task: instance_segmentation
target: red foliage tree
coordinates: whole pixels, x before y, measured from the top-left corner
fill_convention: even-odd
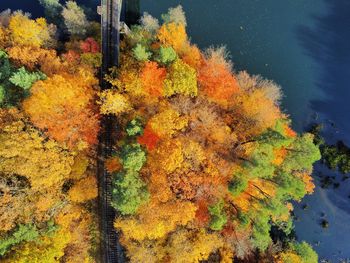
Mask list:
[[[80,44],[80,49],[81,49],[83,53],[96,53],[100,52],[100,46],[98,42],[93,38],[90,37],[85,40],[86,41],[81,41]]]
[[[146,147],[148,151],[152,151],[155,147],[160,138],[159,137],[152,129],[150,126],[151,125],[147,125],[144,130],[144,134],[138,138],[138,143],[142,145],[146,146]]]

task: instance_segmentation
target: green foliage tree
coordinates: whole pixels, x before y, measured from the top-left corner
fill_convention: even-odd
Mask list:
[[[224,207],[224,202],[225,201],[221,200],[215,204],[214,205],[209,207],[208,210],[211,216],[210,228],[217,231],[220,230],[222,230],[224,226],[227,222],[227,215],[225,214]]]
[[[28,91],[35,82],[39,80],[43,80],[46,79],[46,75],[41,72],[29,72],[23,67],[22,67],[17,70],[17,71],[13,73],[9,80],[11,83],[25,90],[26,91]]]
[[[296,253],[302,258],[303,262],[304,263],[317,263],[318,261],[318,256],[317,254],[308,243],[304,242],[300,242],[302,243],[294,243],[293,246]]]
[[[339,167],[338,166],[342,159],[342,157],[339,153],[338,155],[338,150],[336,146],[334,145],[326,145],[328,146],[324,146],[322,150],[322,156],[326,164],[330,169],[335,170]]]
[[[135,58],[139,61],[147,61],[151,57],[152,53],[148,51],[147,51],[146,47],[141,44],[137,44],[135,48],[133,50],[133,54]]]
[[[229,184],[228,189],[230,193],[234,196],[236,196],[243,192],[247,187],[248,185],[248,181],[241,175],[237,175],[239,176],[235,176],[234,179],[229,182]]]
[[[280,128],[276,127],[275,129],[268,129],[262,134],[255,139],[261,143],[264,143],[273,146],[274,148],[278,148],[286,146],[293,142],[294,139],[289,137],[284,136],[281,131],[277,130]]]
[[[271,226],[269,223],[270,218],[269,217],[266,213],[261,212],[259,213],[258,213],[254,216],[252,238],[251,238],[253,246],[254,246],[261,251],[265,251],[268,246],[271,242],[271,238],[269,233],[271,228]]]
[[[161,63],[164,64],[168,64],[174,61],[177,57],[177,55],[175,51],[172,47],[165,47],[161,46],[158,52],[159,52],[157,57],[156,60]]]
[[[148,31],[148,29],[142,26],[138,25],[132,25],[131,27],[131,31],[128,35],[128,42],[132,45],[130,46],[135,46],[138,44],[139,44],[145,47],[150,45],[154,38],[152,32]]]
[[[2,50],[0,50],[0,81],[2,82],[6,80],[11,74],[13,69],[10,63],[8,56],[6,52]]]
[[[246,168],[250,176],[253,177],[265,178],[270,177],[274,174],[275,168],[275,167],[272,163],[275,157],[273,151],[274,149],[272,145],[268,143],[260,143],[258,142],[256,147],[253,152],[249,160],[244,163],[244,165]]]
[[[285,200],[291,199],[292,198],[296,200],[299,200],[306,195],[305,183],[299,178],[295,176],[291,173],[284,172],[280,172],[275,179],[279,186],[277,190],[280,194],[280,197],[284,199]]]
[[[120,152],[120,159],[123,166],[124,171],[115,174],[113,181],[112,199],[111,204],[116,209],[122,214],[125,215],[135,214],[139,206],[144,203],[149,199],[149,194],[145,182],[140,178],[139,173],[146,160],[146,155],[139,143],[134,143],[132,144],[127,144],[123,146]],[[137,121],[132,122],[137,125]]]
[[[120,155],[122,163],[124,169],[128,171],[134,171],[139,172],[146,160],[146,155],[139,144],[137,143],[133,143],[135,144],[128,144],[124,146],[121,150],[121,154]]]
[[[331,169],[336,171],[338,168],[341,173],[345,174],[350,172],[350,151],[349,147],[344,144],[344,143],[340,141],[335,145],[329,145],[325,144],[321,146],[321,153],[323,162]]]
[[[15,74],[15,69],[11,63],[8,56],[6,52],[0,49],[0,104],[6,107],[15,106],[25,97],[26,93],[24,89],[11,83],[11,75]],[[16,81],[19,80],[18,75],[15,79]],[[23,84],[25,82],[20,82]]]
[[[350,148],[341,141],[338,141],[336,145],[327,144],[321,134],[323,128],[323,124],[315,124],[310,128],[309,132],[314,135],[314,144],[320,147],[321,154],[322,158],[322,162],[326,164],[329,169],[335,170],[339,169],[341,173],[345,174],[350,172]]]
[[[0,256],[2,256],[8,252],[11,247],[20,243],[24,241],[28,242],[29,241],[33,241],[37,239],[39,235],[39,231],[35,225],[31,224],[24,225],[20,224],[14,231],[12,234],[8,235],[0,240]]]
[[[320,151],[318,146],[313,143],[313,134],[307,133],[300,136],[298,136],[291,145],[287,148],[288,152],[285,160],[282,165],[282,169],[287,172],[294,171],[302,171],[304,170],[311,171],[313,163],[320,160],[321,156]]]
[[[128,123],[126,127],[126,131],[129,136],[135,136],[142,135],[143,133],[143,129],[141,120],[137,118],[135,118]]]
[[[130,170],[130,171],[122,172],[118,173],[114,176],[113,184],[112,197],[111,205],[122,214],[125,215],[135,214],[139,206],[144,203],[149,199],[149,194],[146,185],[139,176],[138,172]]]
[[[0,105],[4,102],[5,98],[5,89],[1,84],[0,86]]]

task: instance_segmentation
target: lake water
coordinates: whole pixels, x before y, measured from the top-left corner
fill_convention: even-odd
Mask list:
[[[182,5],[187,15],[188,25],[188,32],[193,42],[204,48],[214,45],[225,44],[230,52],[235,65],[236,70],[246,70],[253,74],[260,74],[267,78],[272,79],[282,86],[284,94],[283,107],[293,120],[293,127],[300,132],[316,119],[326,123],[325,137],[331,142],[341,138],[350,146],[350,85],[348,80],[350,75],[350,0],[344,0],[215,0],[169,0],[165,1],[141,0],[141,10],[146,11],[158,17],[171,6]],[[314,194],[305,198],[300,204],[295,204],[295,213],[299,219],[294,225],[299,240],[305,240],[312,244],[322,259],[329,259],[334,263],[350,257],[350,180],[341,183],[338,189],[321,189],[317,175],[320,173],[342,177],[318,164],[315,168],[315,179],[318,185]],[[31,11],[35,17],[40,15],[42,10],[35,1],[11,0],[1,0],[0,9],[9,8],[16,9],[21,8],[25,11]],[[323,229],[319,222],[324,218],[329,221],[329,229]],[[96,5],[97,1],[91,0],[82,2]],[[306,203],[308,210],[301,209]]]

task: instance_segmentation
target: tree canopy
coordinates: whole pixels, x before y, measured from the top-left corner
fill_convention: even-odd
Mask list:
[[[99,36],[92,33],[94,24],[89,22],[85,16],[83,9],[71,0],[64,8],[57,0],[39,0],[45,7],[48,20],[44,18],[31,19],[30,15],[21,11],[12,12],[8,10],[0,13],[0,257],[2,262],[94,262],[98,238],[96,209],[97,183],[95,172],[97,135],[99,130],[99,109],[96,101],[99,91],[98,82],[95,76],[100,65],[100,51]],[[60,37],[65,24],[70,33],[70,39]],[[58,23],[50,24],[46,21]]]
[[[280,86],[259,76],[251,76],[245,72],[235,72],[225,47],[219,47],[201,51],[191,43],[186,33],[186,21],[182,7],[168,9],[168,13],[162,16],[163,24],[148,14],[143,15],[140,25],[132,27],[130,34],[126,35],[121,44],[121,67],[112,69],[105,79],[114,87],[107,93],[112,94],[109,100],[102,98],[101,108],[108,107],[108,111],[101,113],[117,116],[119,130],[110,164],[111,171],[114,171],[112,204],[119,213],[115,221],[115,228],[121,232],[121,241],[131,262],[200,262],[218,254],[223,262],[230,262],[233,258],[248,259],[252,255],[268,255],[270,246],[275,245],[278,250],[269,257],[281,262],[287,258],[305,260],[303,253],[308,255],[310,262],[318,262],[309,245],[292,243],[287,250],[273,243],[270,232],[276,228],[288,235],[292,228],[291,213],[293,200],[299,201],[307,194],[312,193],[314,186],[311,175],[313,163],[321,157],[311,134],[298,134],[290,128],[290,121],[278,106],[281,96]]]

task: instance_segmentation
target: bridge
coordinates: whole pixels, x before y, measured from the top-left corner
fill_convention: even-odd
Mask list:
[[[99,205],[101,245],[100,250],[101,262],[106,263],[122,263],[126,262],[125,253],[119,241],[119,237],[113,226],[114,220],[117,214],[113,207],[110,206],[112,185],[112,178],[105,168],[105,161],[111,154],[114,143],[112,133],[117,130],[115,117],[111,116],[104,116],[101,120],[101,131],[99,137],[97,168],[97,172],[99,193]],[[101,6],[97,9],[101,16],[102,48],[102,63],[100,75],[100,84],[102,90],[109,89],[110,85],[104,79],[105,75],[111,67],[119,65],[119,50],[121,19],[127,23],[133,23],[137,22],[139,0],[108,0],[101,0]]]
[[[101,262],[106,263],[121,263],[125,262],[124,252],[119,242],[119,237],[113,226],[113,222],[115,218],[116,214],[115,210],[110,206],[112,185],[111,184],[112,180],[111,175],[105,170],[105,159],[111,155],[113,143],[111,133],[112,135],[114,120],[112,116],[104,116],[101,120],[101,131],[99,137],[97,168],[97,172],[99,193],[99,201],[100,229],[100,248]],[[121,4],[119,0],[102,0],[99,12],[101,16],[102,44],[102,61],[100,81],[101,89],[104,90],[110,88],[109,84],[104,79],[104,77],[110,67],[114,66],[118,66],[119,60],[119,16],[121,8]]]

